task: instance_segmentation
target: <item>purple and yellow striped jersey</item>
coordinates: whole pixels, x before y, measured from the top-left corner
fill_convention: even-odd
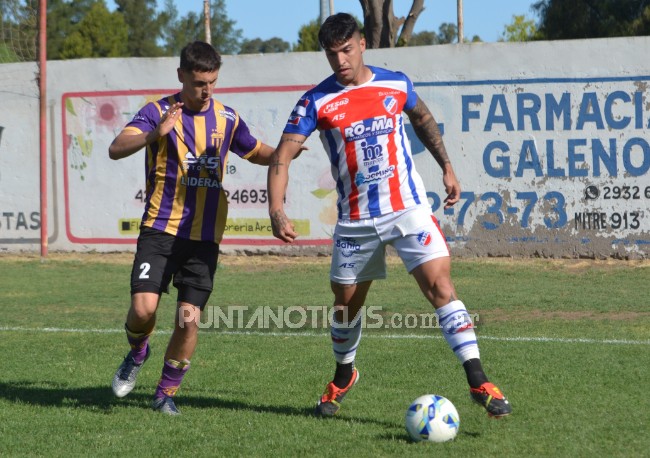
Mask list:
[[[192,240],[220,242],[223,235],[227,214],[227,201],[222,184],[229,151],[244,159],[249,159],[258,153],[262,143],[252,136],[247,126],[235,110],[212,99],[208,110],[194,113],[183,106],[181,117],[177,120],[174,130],[146,147],[146,203],[141,225],[164,231],[178,237]],[[125,131],[139,133],[153,131],[163,115],[173,103],[180,101],[180,92],[144,106],[125,127]]]

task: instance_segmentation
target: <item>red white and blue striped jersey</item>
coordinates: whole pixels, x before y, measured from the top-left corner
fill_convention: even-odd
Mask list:
[[[209,109],[195,113],[184,106],[172,132],[147,146],[145,163],[146,181],[146,201],[142,225],[163,231],[178,237],[191,240],[221,242],[227,215],[227,201],[222,185],[225,169],[230,151],[247,160],[259,151],[262,143],[252,136],[247,126],[235,110],[211,99]],[[139,133],[155,130],[163,115],[173,103],[180,101],[180,93],[144,105],[124,129]]]
[[[338,194],[338,219],[355,220],[379,216],[427,203],[426,192],[422,179],[415,169],[409,141],[405,131],[403,110],[410,110],[416,105],[417,97],[410,79],[402,73],[369,66],[373,74],[372,80],[359,86],[343,86],[337,82],[334,74],[304,94],[295,107],[283,132],[309,136],[314,130],[319,129],[322,143],[328,155]]]

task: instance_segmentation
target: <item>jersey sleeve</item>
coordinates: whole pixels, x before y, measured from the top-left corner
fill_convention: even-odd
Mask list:
[[[303,135],[307,137],[317,128],[317,111],[313,99],[310,95],[310,93],[306,93],[297,103],[289,117],[283,132]]]
[[[140,133],[153,131],[159,123],[163,113],[169,108],[169,105],[164,107],[157,103],[151,102],[141,108],[134,116],[132,120],[128,122],[124,130],[128,130]]]
[[[261,142],[252,135],[247,125],[241,117],[238,117],[238,122],[235,128],[234,127],[233,138],[230,147],[230,151],[231,151],[240,157],[247,159],[255,155],[260,148]]]
[[[404,106],[404,110],[410,110],[414,108],[417,102],[417,93],[415,92],[413,84],[409,78],[404,73],[396,72],[401,76],[402,76],[407,86],[407,93],[406,91],[407,98]]]

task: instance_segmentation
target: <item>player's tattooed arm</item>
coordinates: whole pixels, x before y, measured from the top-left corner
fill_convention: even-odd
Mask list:
[[[450,162],[437,122],[428,108],[419,97],[414,108],[406,112],[417,136],[424,145],[431,153],[439,165],[444,169],[446,164]]]
[[[285,213],[281,210],[270,211],[270,217],[273,229],[274,235],[276,232],[276,228],[278,233],[283,228],[289,223],[289,220]]]
[[[281,161],[280,160],[277,153],[276,149],[272,155],[269,166],[269,172],[275,174],[275,175],[279,175],[280,171],[280,169],[286,165],[286,164]]]
[[[295,231],[295,228],[293,224],[286,215],[283,210],[272,210],[269,212],[273,235],[277,238],[288,243],[292,243],[298,235]]]
[[[443,173],[443,182],[447,195],[444,200],[445,208],[449,208],[458,202],[460,198],[461,188],[452,166],[442,139],[439,127],[432,114],[422,100],[418,97],[414,108],[406,112],[418,137],[430,152],[441,168]]]
[[[280,143],[287,142],[291,142],[296,143],[301,145],[303,144],[305,140],[303,140],[292,138],[287,137],[283,137],[280,139]]]

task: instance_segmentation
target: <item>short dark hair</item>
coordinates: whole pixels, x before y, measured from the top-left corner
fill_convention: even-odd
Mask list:
[[[323,49],[327,49],[331,47],[345,42],[351,38],[355,32],[360,32],[358,24],[355,18],[351,15],[347,13],[337,13],[327,18],[320,27],[318,38],[320,44]]]
[[[222,61],[220,55],[213,46],[208,43],[199,41],[194,41],[185,46],[182,50],[180,56],[180,66],[181,70],[189,72],[197,71],[198,72],[212,72],[220,69]]]

